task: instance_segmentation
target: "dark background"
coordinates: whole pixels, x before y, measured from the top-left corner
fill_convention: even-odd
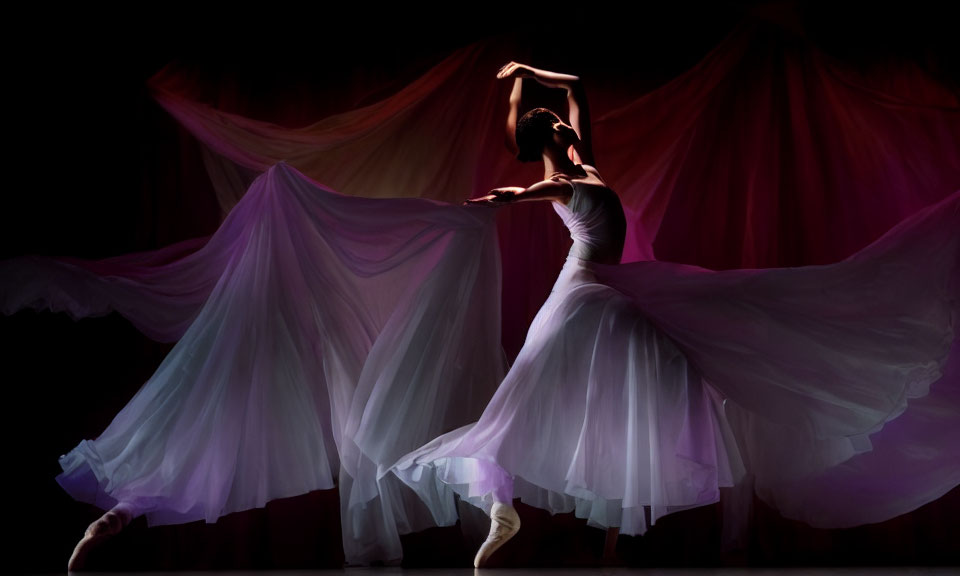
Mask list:
[[[332,9],[266,6],[243,9],[155,6],[120,9],[14,9],[4,21],[3,57],[6,176],[0,213],[0,259],[29,253],[96,258],[155,248],[215,231],[220,211],[203,167],[197,143],[149,97],[145,81],[170,61],[180,61],[235,87],[236,98],[217,105],[284,125],[299,126],[319,119],[318,111],[343,111],[386,95],[457,47],[490,35],[524,39],[534,48],[532,65],[566,72],[595,71],[585,82],[614,83],[630,98],[656,87],[692,66],[750,10],[762,10],[789,29],[801,29],[826,52],[865,68],[900,59],[915,61],[960,94],[960,57],[947,3],[901,1],[879,6],[864,2],[845,3],[679,2],[624,11],[594,2],[563,9],[483,5],[457,7],[448,13],[376,12],[365,6]],[[2,439],[6,439],[4,489],[6,571],[62,571],[77,539],[101,511],[71,499],[53,480],[60,471],[57,458],[85,438],[95,438],[156,368],[171,346],[148,340],[117,315],[74,322],[64,315],[26,311],[0,318],[0,355],[3,365]],[[640,565],[801,564],[960,564],[960,492],[959,488],[938,501],[889,522],[849,530],[821,531],[781,519],[758,502],[749,548],[738,554],[720,553],[718,507],[708,507],[667,516],[642,538],[620,537],[618,552],[624,562]],[[92,569],[188,569],[340,566],[339,500],[334,489],[272,502],[265,508],[227,516],[214,525],[196,523],[147,529],[143,517],[91,557]],[[577,519],[520,506],[525,529],[502,552],[503,561],[515,564],[589,564],[599,560],[604,535]],[[461,541],[455,528],[404,536],[406,565],[470,565],[474,551]],[[364,85],[383,87],[358,99]]]

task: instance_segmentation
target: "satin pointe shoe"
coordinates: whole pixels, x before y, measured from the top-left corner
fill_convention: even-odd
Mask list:
[[[484,567],[492,554],[517,533],[520,527],[520,520],[516,511],[511,505],[495,501],[491,510],[491,527],[488,537],[477,552],[474,562],[476,568]]]

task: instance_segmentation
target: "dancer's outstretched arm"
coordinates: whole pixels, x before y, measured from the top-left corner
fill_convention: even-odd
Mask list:
[[[540,200],[556,200],[566,203],[572,194],[572,187],[570,183],[557,180],[543,180],[527,188],[519,187],[503,187],[494,189],[486,196],[467,200],[463,204],[501,204]]]
[[[500,78],[515,78],[514,92],[518,92],[517,105],[519,107],[519,90],[516,82],[522,82],[523,77],[530,77],[547,86],[566,90],[570,125],[578,134],[580,142],[573,147],[578,157],[575,161],[596,167],[592,149],[592,134],[589,110],[585,90],[579,76],[548,71],[515,62],[510,62],[502,67],[496,76]],[[515,131],[516,118],[513,119],[513,127]],[[513,96],[511,93],[511,106]]]

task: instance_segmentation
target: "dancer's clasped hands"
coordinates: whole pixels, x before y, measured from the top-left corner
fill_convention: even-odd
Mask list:
[[[513,77],[535,77],[535,71],[532,67],[513,61],[511,61],[500,68],[497,74],[497,79],[503,79]]]
[[[463,202],[463,205],[476,204],[502,204],[514,201],[517,195],[521,193],[524,189],[523,187],[500,187],[492,190],[486,195],[481,197],[469,199]]]

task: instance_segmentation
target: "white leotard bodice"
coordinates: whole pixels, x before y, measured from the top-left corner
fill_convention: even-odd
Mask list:
[[[622,256],[626,230],[626,223],[623,209],[618,196],[612,189],[604,185],[581,182],[560,178],[572,186],[572,195],[566,205],[557,201],[553,201],[554,208],[563,220],[574,241],[569,254],[585,260],[607,263],[619,264]]]

